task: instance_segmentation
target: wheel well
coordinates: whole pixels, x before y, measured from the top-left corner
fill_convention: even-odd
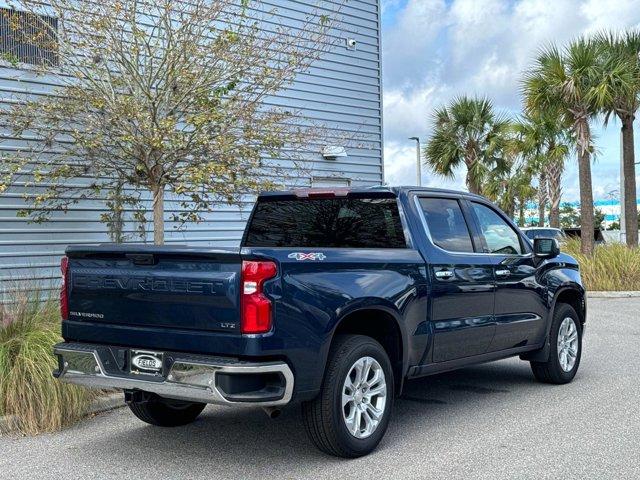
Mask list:
[[[584,295],[577,290],[573,289],[568,289],[561,292],[558,296],[556,300],[556,305],[559,303],[563,303],[571,305],[577,313],[581,323],[584,325],[586,320]]]
[[[396,388],[396,392],[399,392],[402,384],[403,372],[403,348],[401,331],[394,317],[390,314],[384,311],[376,309],[365,309],[356,311],[344,317],[340,322],[335,331],[335,335],[344,334],[354,334],[365,335],[373,338],[381,344],[385,350],[390,360],[393,370]]]

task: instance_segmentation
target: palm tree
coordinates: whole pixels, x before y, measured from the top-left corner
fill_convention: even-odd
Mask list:
[[[514,190],[515,199],[517,203],[518,211],[518,224],[521,228],[525,226],[525,210],[527,203],[533,201],[537,194],[536,188],[532,185],[530,176],[523,175],[516,184],[516,188]]]
[[[529,170],[530,178],[534,172],[538,177],[537,197],[538,195],[538,226],[544,227],[545,210],[548,199],[548,187],[545,164],[544,151],[546,140],[545,124],[540,120],[541,116],[526,115],[514,123],[513,127],[515,134],[513,141],[513,145],[516,151],[525,161],[526,167]]]
[[[546,166],[546,172],[548,185],[550,206],[549,213],[549,225],[554,228],[560,228],[560,207],[562,192],[562,187],[561,182],[564,169],[564,162],[569,152],[569,148],[568,144],[559,144],[550,149],[548,155],[549,161]]]
[[[490,177],[485,185],[484,194],[493,201],[511,218],[515,218],[516,209],[518,209],[518,225],[525,226],[525,218],[524,213],[527,203],[533,199],[537,193],[537,189],[532,184],[532,170],[529,165],[522,161],[512,161],[508,169]]]
[[[594,245],[594,226],[593,199],[591,172],[591,155],[593,148],[593,139],[590,128],[590,121],[598,112],[595,94],[599,71],[599,60],[598,49],[593,40],[582,38],[572,42],[561,51],[552,45],[542,50],[531,69],[526,72],[523,87],[525,99],[525,108],[528,113],[542,112],[556,109],[569,124],[577,146],[579,173],[580,202],[583,207],[581,211],[581,251],[585,254],[592,254]]]
[[[505,168],[504,153],[508,140],[510,123],[506,117],[495,112],[491,101],[485,98],[472,98],[462,96],[454,99],[449,106],[436,109],[433,115],[434,130],[423,150],[425,164],[440,175],[452,178],[459,167],[466,166],[466,184],[469,191],[473,193],[482,194],[482,187],[490,172]]]
[[[544,226],[545,210],[547,203],[550,203],[549,218],[549,225],[558,229],[560,225],[559,213],[561,196],[561,179],[564,168],[564,162],[569,152],[570,142],[567,125],[563,124],[563,119],[557,110],[548,109],[544,111],[526,114],[517,120],[513,125],[515,136],[513,142],[516,153],[526,159],[529,167],[538,177],[538,212],[539,226]]]
[[[595,38],[600,49],[602,72],[599,85],[596,90],[596,97],[599,107],[605,112],[605,127],[611,115],[615,115],[621,120],[622,154],[623,169],[621,173],[624,180],[624,198],[622,199],[626,224],[626,239],[627,245],[633,247],[638,246],[638,231],[635,227],[638,223],[635,172],[634,137],[633,124],[636,112],[640,106],[640,60],[638,56],[640,52],[640,31],[632,30],[621,34],[611,33],[601,33]]]

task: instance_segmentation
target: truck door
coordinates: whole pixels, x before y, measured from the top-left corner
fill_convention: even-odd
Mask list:
[[[470,227],[471,215],[465,202],[455,195],[447,196],[438,194],[438,196],[422,195],[415,197],[426,235],[427,245],[424,251],[431,281],[429,320],[433,338],[432,361],[441,362],[485,353],[488,349],[495,331],[494,315],[494,296],[495,288],[493,258],[483,252],[480,240]]]
[[[491,255],[494,265],[494,273],[496,281],[495,310],[496,332],[489,348],[492,352],[534,344],[542,342],[546,331],[545,326],[547,310],[545,303],[545,288],[538,283],[537,266],[529,245],[515,227],[498,210],[483,202],[469,201],[469,206],[477,225],[484,249]]]

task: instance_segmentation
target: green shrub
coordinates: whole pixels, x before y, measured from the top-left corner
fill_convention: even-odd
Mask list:
[[[0,305],[0,415],[10,415],[14,417],[21,432],[28,434],[57,430],[81,417],[85,412],[94,395],[87,390],[76,386],[61,383],[52,377],[52,372],[58,363],[52,352],[52,346],[61,340],[58,304],[55,300],[42,300],[37,290],[32,292],[21,291],[4,296],[4,303]]]
[[[640,290],[640,248],[632,249],[623,244],[613,243],[597,245],[592,256],[586,256],[580,253],[580,242],[576,239],[570,239],[562,244],[562,250],[571,255],[578,260],[581,271],[581,276],[587,290],[594,291],[627,291]]]

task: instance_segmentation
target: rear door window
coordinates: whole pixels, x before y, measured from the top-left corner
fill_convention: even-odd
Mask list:
[[[459,203],[457,199],[423,197],[419,199],[420,204],[426,221],[429,233],[434,244],[445,250],[452,252],[474,252],[474,249],[470,232]]]
[[[351,248],[403,248],[407,247],[396,198],[324,198],[280,200],[260,199],[256,205],[245,237],[244,246],[253,247],[328,247]]]

